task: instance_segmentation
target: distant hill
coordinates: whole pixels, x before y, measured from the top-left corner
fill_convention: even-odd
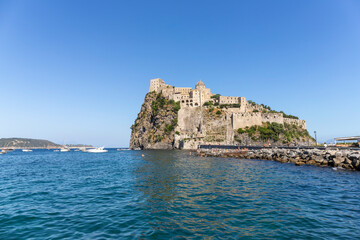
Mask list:
[[[71,148],[75,148],[88,147],[94,147],[92,145],[80,144],[66,144],[67,147]]]
[[[60,145],[47,140],[34,139],[24,138],[0,138],[0,148],[58,148],[62,146]]]

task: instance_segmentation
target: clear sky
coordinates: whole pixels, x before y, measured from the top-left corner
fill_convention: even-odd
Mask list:
[[[258,103],[263,103],[286,113],[296,115],[307,121],[309,132],[317,131],[319,140],[326,140],[338,136],[360,135],[360,0],[327,0],[279,1],[275,0],[223,1],[109,1],[67,1],[61,0],[0,1],[0,137],[23,137],[47,139],[60,143],[83,143],[109,147],[128,146],[131,126],[136,118],[152,78],[161,78],[167,83],[181,87],[193,87],[200,78],[215,93],[231,96],[243,96]]]

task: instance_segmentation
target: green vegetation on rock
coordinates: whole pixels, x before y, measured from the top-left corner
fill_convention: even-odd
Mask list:
[[[166,106],[170,106],[168,107],[172,108],[173,112],[176,113],[180,110],[180,102],[176,102],[173,100],[168,100],[161,95],[161,93],[157,94],[156,98],[152,103],[152,111],[155,116],[158,113],[159,109],[163,109]]]
[[[248,100],[248,102],[251,106],[255,107],[257,106],[263,109],[261,112],[264,113],[279,113],[283,114],[284,119],[285,118],[298,119],[300,119],[296,116],[286,114],[282,111],[277,111],[270,108],[272,107],[262,104],[258,104],[251,100]],[[260,110],[257,109],[253,110],[253,112],[260,112],[258,111]]]
[[[230,108],[240,108],[240,104],[222,104],[221,103],[220,108],[227,108],[225,109]]]
[[[312,139],[307,130],[305,130],[293,124],[287,124],[271,123],[267,122],[260,126],[256,126],[246,127],[245,129],[239,128],[237,131],[238,134],[246,134],[254,141],[262,140],[263,141],[271,140],[274,141],[280,141],[280,140],[284,143],[289,143],[294,140],[298,140],[310,138]]]
[[[178,123],[178,112],[180,109],[180,102],[176,102],[173,100],[166,99],[161,93],[149,92],[146,96],[143,104],[137,118],[131,128],[132,132],[130,143],[131,147],[148,148],[171,148],[174,141],[175,133],[175,129]]]
[[[212,106],[215,104],[211,101],[207,101],[209,102],[205,102],[204,105],[205,106]]]
[[[220,97],[222,95],[218,94],[214,94],[216,95],[211,96],[211,98],[215,99]]]

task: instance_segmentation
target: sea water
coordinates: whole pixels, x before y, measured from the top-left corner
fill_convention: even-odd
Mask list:
[[[36,150],[26,153],[17,150],[0,156],[0,239],[360,239],[360,172],[355,172],[308,166],[297,167],[293,164],[268,161],[227,158],[203,158],[191,155],[186,151],[117,151],[111,148],[108,153],[56,152],[49,150]]]

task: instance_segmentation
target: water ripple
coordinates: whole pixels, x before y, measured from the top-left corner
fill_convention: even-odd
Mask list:
[[[134,151],[118,152],[112,149],[106,154],[89,154],[78,152],[60,153],[36,150],[31,153],[11,152],[1,157],[0,166],[0,239],[251,239],[357,239],[360,234],[360,176],[359,172],[334,171],[330,168],[322,168],[310,166],[297,167],[292,164],[285,164],[269,161],[213,158],[199,158],[182,151]]]

